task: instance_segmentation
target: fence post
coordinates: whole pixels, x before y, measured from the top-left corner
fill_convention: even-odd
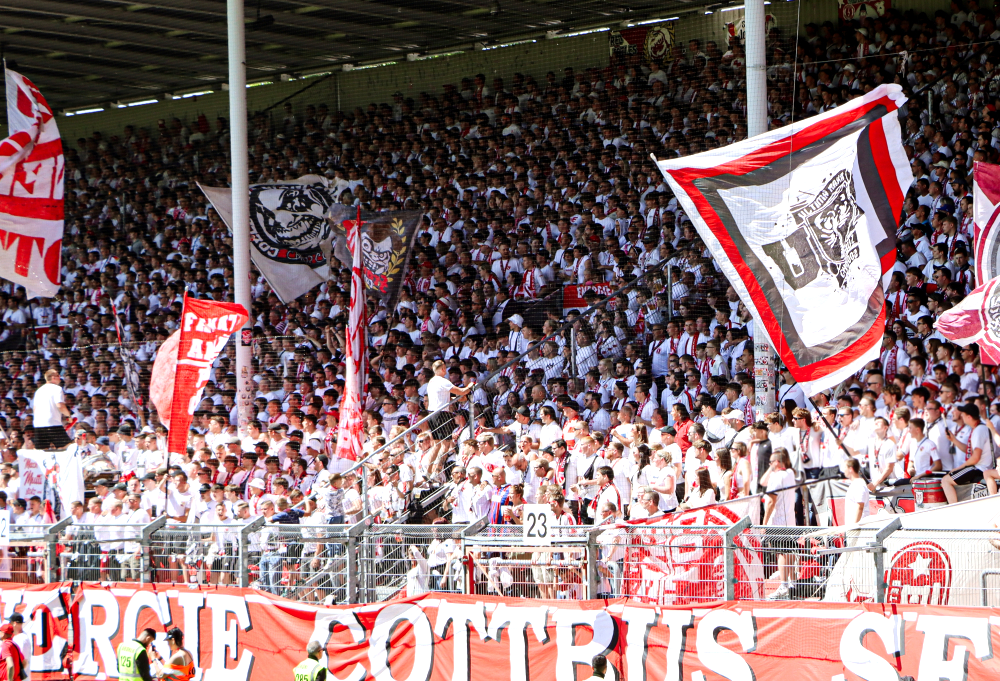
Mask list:
[[[249,554],[248,547],[250,534],[260,529],[265,523],[265,519],[261,517],[249,523],[240,529],[239,560],[239,587],[246,588],[250,586],[249,571]]]
[[[738,522],[730,527],[726,528],[724,536],[724,564],[725,598],[728,602],[736,600],[736,585],[737,581],[735,569],[735,538],[744,531],[750,528],[752,524],[749,518],[745,517]]]
[[[892,533],[901,528],[901,519],[897,517],[883,527],[876,533],[872,550],[874,556],[876,588],[876,603],[885,603],[885,593],[887,585],[885,581],[884,558],[885,551],[883,543]]]
[[[364,573],[365,560],[359,560],[359,537],[363,538],[365,531],[371,524],[371,518],[365,518],[347,529],[348,540],[346,548],[347,584],[347,602],[351,604],[358,603],[359,585]]]
[[[60,581],[59,576],[57,548],[59,534],[72,523],[72,515],[52,525],[45,536],[46,556],[47,569],[45,573],[45,583],[51,583]]]
[[[600,578],[598,568],[599,552],[601,548],[596,540],[597,534],[605,528],[594,528],[587,532],[586,560],[587,580],[587,592],[584,597],[587,599],[596,599],[600,586]]]
[[[467,537],[476,535],[488,526],[488,516],[484,516],[468,525],[461,533],[461,546],[463,558],[463,562],[466,570],[464,594],[470,595],[475,593],[475,585],[474,581],[475,573],[475,568],[474,563],[468,553],[466,541]]]
[[[577,371],[577,336],[575,327],[570,327],[570,375],[574,380],[578,378]]]
[[[141,531],[140,542],[142,558],[142,563],[140,573],[140,584],[146,583],[148,574],[150,584],[152,581],[152,554],[151,549],[152,537],[154,533],[166,525],[167,517],[163,515],[158,517],[150,523],[143,526]]]

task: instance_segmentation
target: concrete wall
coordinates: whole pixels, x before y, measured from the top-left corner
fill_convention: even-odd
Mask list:
[[[607,65],[609,60],[608,33],[602,32],[578,37],[538,41],[495,50],[465,52],[454,56],[416,62],[402,62],[389,66],[338,73],[292,99],[297,109],[307,104],[324,102],[332,109],[348,110],[374,102],[388,102],[397,90],[414,97],[423,92],[440,93],[444,84],[458,84],[462,77],[483,73],[489,82],[495,75],[508,79],[516,72],[542,77],[549,69],[558,71],[567,65],[576,68]],[[120,133],[126,124],[154,128],[159,119],[176,117],[188,122],[203,113],[213,122],[218,115],[228,118],[228,93],[219,92],[201,97],[71,117],[59,117],[58,122],[64,139],[73,140],[99,130],[106,136]],[[775,16],[778,27],[785,36],[794,35],[797,25],[837,21],[837,0],[803,0],[796,2],[773,0],[766,10]],[[686,14],[674,23],[676,39],[684,43],[695,37],[725,45],[728,23],[736,23],[743,15],[743,9],[711,14]],[[250,88],[247,92],[249,111],[260,110],[295,93],[310,83],[309,79]],[[946,0],[894,0],[893,6],[905,11],[911,9],[931,14],[938,8],[948,9]]]

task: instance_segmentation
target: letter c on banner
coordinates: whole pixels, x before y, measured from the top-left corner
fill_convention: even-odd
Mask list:
[[[847,670],[855,674],[866,681],[898,681],[900,677],[893,665],[875,652],[866,648],[864,642],[866,634],[873,633],[879,638],[888,654],[898,657],[903,653],[904,631],[903,618],[897,615],[885,617],[876,612],[863,612],[851,621],[844,630],[840,642],[840,657]]]
[[[331,657],[328,652],[329,642],[335,625],[339,624],[346,628],[355,644],[362,644],[366,639],[364,627],[357,618],[356,614],[350,611],[336,611],[326,612],[320,611],[316,617],[313,633],[309,639],[319,641],[323,646],[324,652],[321,660],[328,669],[328,679],[335,681],[364,681],[368,673],[361,664],[355,663],[353,669],[344,677],[337,676],[331,666],[336,659],[337,669],[341,668],[342,663],[351,661],[338,651]]]
[[[723,629],[728,629],[734,632],[744,653],[754,651],[757,645],[756,622],[750,612],[737,613],[727,610],[715,610],[708,613],[697,625],[696,643],[699,662],[709,670],[731,681],[755,681],[755,673],[744,658],[718,643],[718,632]],[[706,677],[702,672],[697,671],[692,674],[692,681],[704,681]]]
[[[426,615],[419,606],[411,604],[401,604],[384,607],[378,614],[369,641],[369,656],[371,673],[376,681],[403,681],[393,678],[390,666],[390,649],[392,636],[398,626],[406,621],[410,624],[415,641],[411,649],[414,657],[410,676],[405,681],[429,681],[433,666],[433,635],[431,625]]]
[[[122,620],[123,640],[128,641],[135,638],[138,627],[138,619],[142,610],[146,608],[152,609],[161,625],[165,625],[170,622],[169,611],[165,621],[161,609],[161,605],[156,592],[151,591],[137,590],[129,599]]]

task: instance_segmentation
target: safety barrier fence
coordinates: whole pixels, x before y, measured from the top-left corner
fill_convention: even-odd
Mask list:
[[[0,548],[0,582],[84,581],[250,586],[297,601],[324,603],[374,602],[432,591],[554,599],[629,597],[664,605],[733,600],[779,599],[1000,605],[1000,530],[901,529],[899,519],[846,532],[838,528],[753,526],[747,518],[732,526],[649,525],[556,527],[545,543],[526,542],[522,525],[489,525],[485,518],[470,524],[378,524],[370,517],[353,525],[275,524],[261,518],[248,523],[181,525],[159,520],[146,525],[61,522],[53,525],[11,526],[9,545]]]

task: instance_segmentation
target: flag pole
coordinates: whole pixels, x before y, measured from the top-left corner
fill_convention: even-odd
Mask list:
[[[745,0],[745,45],[747,88],[747,125],[748,137],[753,137],[767,132],[767,91],[766,68],[766,17],[764,0]],[[775,373],[772,349],[763,331],[763,324],[758,314],[754,316],[754,337],[753,341],[754,357],[755,400],[754,411],[757,419],[775,411]]]
[[[249,423],[253,417],[252,346],[253,312],[250,290],[249,178],[245,56],[245,25],[244,0],[227,0],[230,134],[231,161],[232,218],[234,278],[234,302],[241,305],[247,310],[249,317],[235,340],[236,348],[236,403],[238,407],[238,430],[241,437],[246,436]]]

